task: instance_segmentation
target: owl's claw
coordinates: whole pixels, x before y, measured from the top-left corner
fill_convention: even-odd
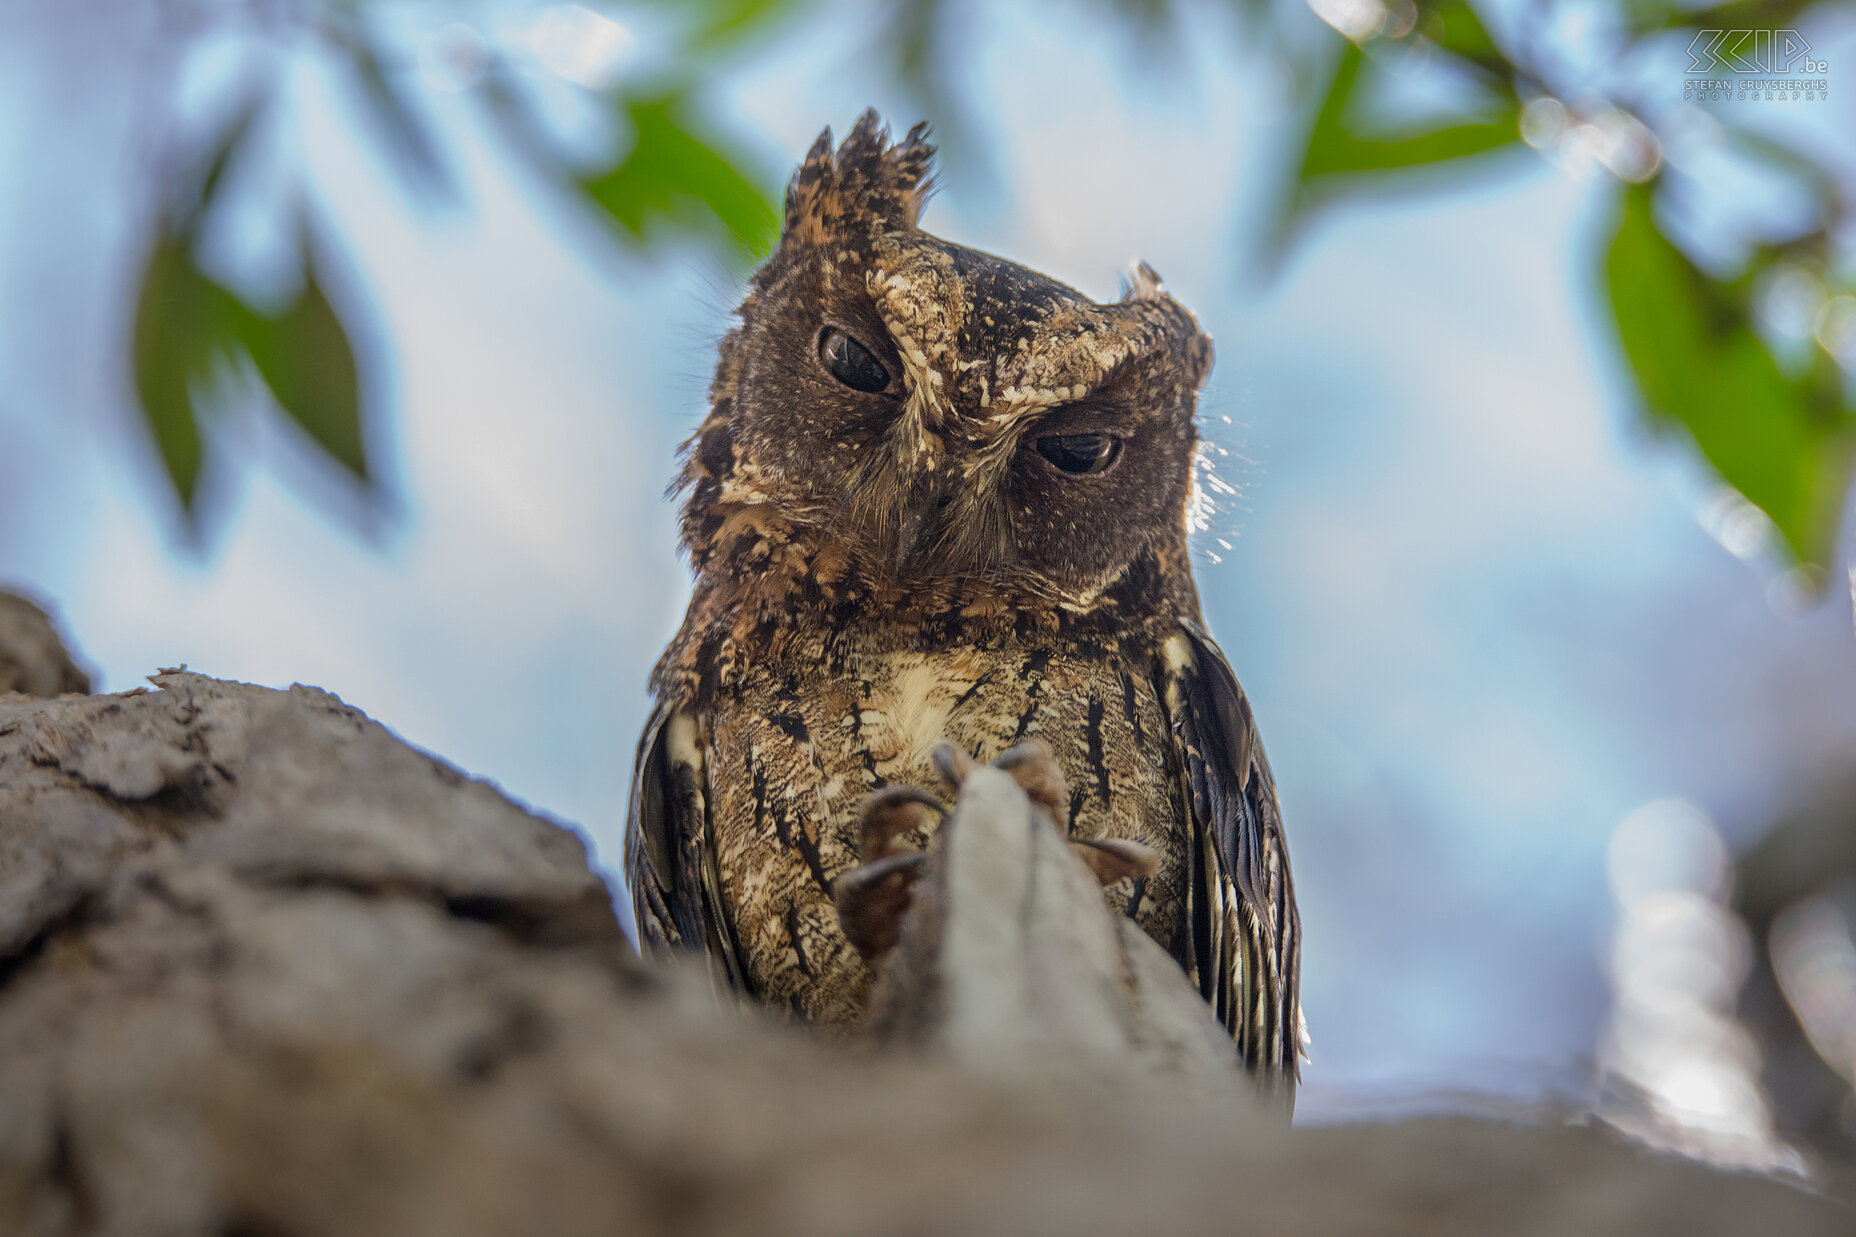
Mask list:
[[[1107,838],[1096,839],[1074,838],[1070,842],[1073,851],[1105,887],[1125,878],[1143,878],[1155,875],[1160,865],[1158,853],[1148,846],[1132,840]]]
[[[1030,800],[1048,813],[1060,831],[1068,834],[1070,807],[1067,780],[1049,745],[1041,739],[1031,739],[1008,750],[992,761],[993,766],[1011,775]],[[1070,838],[1074,852],[1105,887],[1125,878],[1145,878],[1158,872],[1160,858],[1152,848],[1132,840],[1112,838]],[[935,750],[936,767],[951,783],[950,770],[958,769],[962,780],[975,762],[954,746],[944,743]]]
[[[858,855],[863,862],[868,863],[885,858],[894,852],[897,838],[915,829],[944,819],[950,810],[937,797],[913,785],[899,784],[886,787],[867,796],[860,807]]]
[[[1031,739],[1010,749],[993,761],[994,766],[1009,774],[1032,801],[1050,814],[1060,831],[1067,832],[1069,824],[1069,796],[1066,779],[1048,744],[1040,739]]]
[[[833,884],[833,895],[844,937],[867,959],[888,951],[896,942],[901,922],[926,855],[898,847],[899,837],[946,817],[948,808],[930,792],[902,783],[872,793],[861,804],[859,823],[859,866],[840,875]]]
[[[961,748],[949,742],[943,741],[935,746],[931,754],[931,758],[934,768],[950,791],[957,794],[975,764],[973,757]]]
[[[1067,782],[1048,744],[1040,739],[1032,739],[1017,745],[998,756],[992,766],[1008,773],[1034,802],[1048,811],[1061,829],[1067,829],[1069,812]],[[976,763],[973,757],[952,743],[944,742],[937,745],[932,754],[933,765],[951,791],[957,794]]]
[[[862,865],[843,874],[834,884],[834,898],[843,935],[868,960],[889,951],[897,942],[901,921],[909,906],[913,889],[927,856],[920,852],[901,851]]]
[[[860,866],[841,875],[834,884],[834,896],[844,936],[866,959],[874,959],[895,945],[926,855],[897,847],[897,840],[913,830],[944,819],[950,810],[938,798],[916,787],[898,783],[873,793],[862,802],[859,825]],[[991,763],[1011,776],[1032,802],[1047,812],[1059,830],[1068,833],[1069,797],[1066,779],[1048,744],[1038,738],[1013,746]],[[1159,868],[1159,858],[1151,848],[1132,840],[1072,838],[1072,850],[1104,887],[1126,878],[1152,876]],[[978,762],[968,753],[950,742],[939,743],[931,754],[936,771],[956,797]]]

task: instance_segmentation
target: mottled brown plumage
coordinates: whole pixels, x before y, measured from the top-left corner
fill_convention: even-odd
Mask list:
[[[858,862],[858,805],[874,790],[896,784],[936,785],[930,752],[944,738],[987,761],[1031,736],[1047,741],[1067,776],[1072,835],[1137,839],[1159,854],[1158,871],[1107,892],[1197,980],[1253,1070],[1290,1088],[1297,1073],[1299,930],[1274,788],[1240,687],[1201,625],[1183,518],[1196,442],[1195,396],[1211,365],[1211,343],[1144,266],[1119,303],[1101,304],[1026,268],[931,237],[916,226],[930,180],[932,151],[920,126],[896,144],[868,113],[836,150],[823,134],[788,186],[783,233],[721,346],[710,412],[685,451],[683,539],[697,578],[687,617],[652,677],[658,707],[640,745],[625,862],[644,942],[705,949],[731,985],[808,1021],[844,1029],[856,1025],[872,977],[838,925],[831,882]],[[925,844],[930,812],[910,841]]]

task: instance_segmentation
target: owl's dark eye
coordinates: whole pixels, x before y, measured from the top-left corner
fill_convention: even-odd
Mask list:
[[[890,383],[890,374],[880,360],[868,349],[842,330],[827,327],[820,338],[819,354],[825,366],[839,382],[857,391],[875,393],[885,391]]]
[[[1078,475],[1104,472],[1118,460],[1123,445],[1120,439],[1104,434],[1047,435],[1038,439],[1035,444],[1038,453],[1063,472]]]

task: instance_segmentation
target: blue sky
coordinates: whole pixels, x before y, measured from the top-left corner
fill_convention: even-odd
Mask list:
[[[1219,364],[1202,403],[1218,475],[1236,488],[1201,539],[1200,583],[1210,624],[1253,697],[1288,815],[1304,918],[1309,1092],[1317,1101],[1445,1088],[1529,1095],[1582,1085],[1606,1009],[1604,845],[1621,817],[1652,798],[1689,798],[1738,841],[1856,741],[1856,656],[1846,595],[1801,613],[1787,605],[1770,565],[1734,558],[1703,525],[1712,485],[1682,449],[1638,429],[1591,258],[1608,191],[1524,153],[1472,180],[1325,215],[1270,284],[1246,276],[1248,244],[1284,133],[1278,69],[1232,34],[1189,40],[1183,65],[1143,70],[1117,31],[1035,4],[973,24],[961,77],[991,173],[956,159],[924,224],[954,240],[1003,253],[1108,298],[1126,261],[1146,257],[1216,338]],[[144,15],[75,5],[0,46],[0,159],[17,172],[0,187],[0,578],[53,598],[112,691],[175,663],[229,678],[325,686],[414,741],[586,832],[602,862],[615,865],[646,672],[678,618],[687,587],[663,490],[675,445],[694,423],[736,283],[694,248],[646,258],[609,242],[509,159],[461,94],[421,94],[459,161],[465,204],[428,211],[387,180],[347,101],[310,62],[296,66],[276,175],[302,167],[350,269],[350,302],[387,342],[368,351],[393,504],[378,521],[329,514],[339,488],[273,418],[242,422],[204,553],[185,547],[136,432],[122,345],[152,127],[132,92],[148,46]],[[858,52],[870,34],[847,5],[747,65],[709,100],[716,118],[775,182],[827,122],[842,132],[867,103],[906,126],[909,108]],[[488,5],[485,28],[528,20],[533,5]]]

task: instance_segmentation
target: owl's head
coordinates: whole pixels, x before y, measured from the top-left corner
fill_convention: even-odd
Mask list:
[[[1137,267],[1120,302],[1101,305],[1063,284],[1001,258],[945,242],[916,226],[932,177],[933,150],[921,125],[896,144],[870,111],[834,151],[827,129],[788,184],[781,242],[758,273],[721,352],[711,414],[686,447],[684,537],[697,567],[789,561],[801,545],[809,572],[881,584],[963,578],[1049,599],[1075,601],[1099,594],[1147,550],[1180,544],[1195,443],[1194,400],[1212,362],[1210,341],[1146,266]]]

